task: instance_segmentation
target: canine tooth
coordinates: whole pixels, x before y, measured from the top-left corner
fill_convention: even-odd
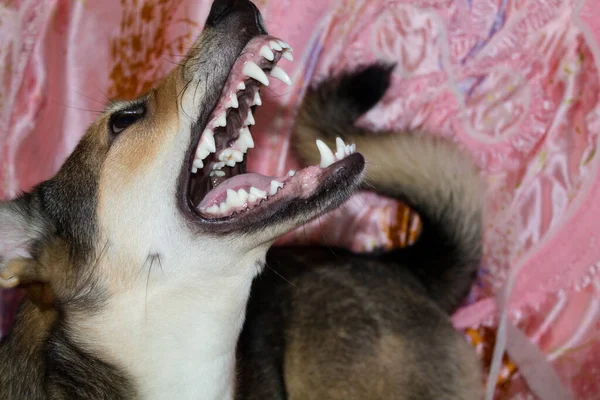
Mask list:
[[[272,51],[267,45],[263,45],[260,50],[259,54],[269,61],[273,61],[274,59],[274,55]]]
[[[316,144],[319,150],[321,156],[321,160],[320,164],[321,168],[325,168],[329,166],[335,162],[335,158],[334,155],[330,149],[325,143],[320,140],[316,140]]]
[[[218,176],[220,177],[225,176],[225,172],[224,172],[220,170],[212,170],[209,175],[212,176]]]
[[[235,143],[236,148],[241,152],[243,153],[247,153],[248,149],[247,145],[246,145],[244,140],[240,138],[238,138],[238,139]]]
[[[238,141],[242,141],[243,139],[244,145],[248,148],[254,148],[254,143],[253,138],[250,131],[247,127],[241,128],[240,135]]]
[[[226,106],[226,108],[236,108],[236,110],[239,106],[239,103],[236,95],[235,94],[231,94],[230,99]]]
[[[277,66],[276,66],[271,70],[270,75],[273,77],[280,80],[285,83],[290,87],[292,83],[290,78],[285,71],[281,68]]]
[[[238,195],[242,202],[242,203],[246,203],[248,199],[249,195],[244,189],[240,189],[238,192]]]
[[[267,198],[267,193],[255,187],[251,187],[249,191],[250,195],[254,196],[257,198],[263,199]]]
[[[225,127],[226,125],[226,111],[223,111],[216,119],[214,122],[214,127]]]
[[[193,168],[199,169],[203,168],[203,161],[199,159],[195,159],[193,162]]]
[[[279,45],[284,49],[286,49],[290,48],[289,44],[286,42],[282,40],[278,40]]]
[[[292,55],[289,51],[286,50],[286,51],[282,53],[282,58],[287,59],[285,60],[293,61],[294,59]]]
[[[213,214],[219,213],[220,209],[218,205],[214,205],[205,210],[207,211],[206,212]]]
[[[289,172],[288,170],[288,175],[289,177],[293,177],[296,173],[296,171],[294,170],[290,170]]]
[[[271,40],[269,44],[270,44],[271,49],[278,50],[276,51],[281,51],[282,49],[282,48],[279,43],[278,44],[275,40]]]
[[[247,89],[246,88],[245,84],[244,82],[240,82],[237,87],[238,92],[239,91]]]
[[[214,138],[214,133],[211,129],[206,129],[202,135],[201,137],[200,144],[199,148],[202,147],[208,151],[210,153],[214,153],[216,150],[216,146]],[[202,157],[202,159],[204,158],[206,157]]]
[[[242,205],[243,203],[240,198],[238,192],[235,191],[231,189],[227,189],[227,195],[226,202],[228,207],[238,207]]]
[[[270,190],[269,194],[272,195],[276,194],[279,188],[283,188],[283,183],[273,180],[272,182],[271,180]]]
[[[255,125],[255,120],[250,109],[249,108],[247,117],[244,123],[244,125]]]
[[[252,61],[248,61],[244,66],[242,71],[244,75],[254,79],[261,83],[265,86],[269,86],[269,81],[267,76],[263,70],[255,63]]]
[[[347,153],[347,147],[344,142],[341,138],[337,137],[336,140],[336,145],[337,149],[335,155],[338,160],[342,160]]]
[[[231,156],[231,157],[235,162],[239,162],[243,161],[243,154],[241,151],[233,150]]]

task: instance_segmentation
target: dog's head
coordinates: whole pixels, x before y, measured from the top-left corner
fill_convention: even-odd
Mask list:
[[[93,124],[55,177],[14,201],[0,204],[0,283],[6,287],[35,282],[47,283],[56,300],[66,305],[95,304],[121,291],[148,290],[146,276],[152,267],[163,269],[155,285],[171,280],[193,280],[247,273],[242,270],[264,255],[269,245],[282,234],[339,205],[358,186],[364,167],[364,158],[347,147],[346,153],[322,164],[280,177],[269,177],[246,172],[246,154],[254,146],[250,129],[254,122],[253,113],[261,103],[259,89],[277,79],[285,82],[290,80],[278,64],[281,58],[291,60],[288,43],[268,35],[259,12],[253,4],[245,0],[216,0],[213,5],[204,28],[183,63],[172,71],[162,84],[133,101],[113,102]]]

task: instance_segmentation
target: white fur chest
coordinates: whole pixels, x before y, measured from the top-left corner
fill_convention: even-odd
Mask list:
[[[84,339],[82,344],[106,361],[114,363],[132,376],[142,399],[189,399],[220,400],[233,398],[235,373],[235,349],[237,340],[243,324],[250,285],[255,269],[250,267],[246,275],[222,278],[217,281],[200,283],[196,280],[170,282],[168,286],[149,288],[148,294],[138,291],[113,298],[100,314],[74,326]]]

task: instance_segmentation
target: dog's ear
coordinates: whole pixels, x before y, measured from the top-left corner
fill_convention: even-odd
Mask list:
[[[39,204],[32,195],[26,195],[15,200],[7,202],[0,202],[0,288],[10,288],[29,283],[46,281],[45,272],[35,259],[34,249],[48,235],[49,227],[48,221],[40,210]]]

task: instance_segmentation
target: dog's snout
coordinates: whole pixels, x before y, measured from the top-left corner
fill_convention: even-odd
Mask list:
[[[258,29],[259,33],[266,34],[266,30],[263,25],[262,18],[258,9],[253,3],[247,0],[215,0],[212,5],[209,15],[206,21],[206,25],[214,27],[226,20],[233,14],[236,14],[238,18]]]
[[[235,4],[240,2],[237,0],[215,0],[212,5],[206,23],[206,25],[214,26],[228,14],[231,12]]]

